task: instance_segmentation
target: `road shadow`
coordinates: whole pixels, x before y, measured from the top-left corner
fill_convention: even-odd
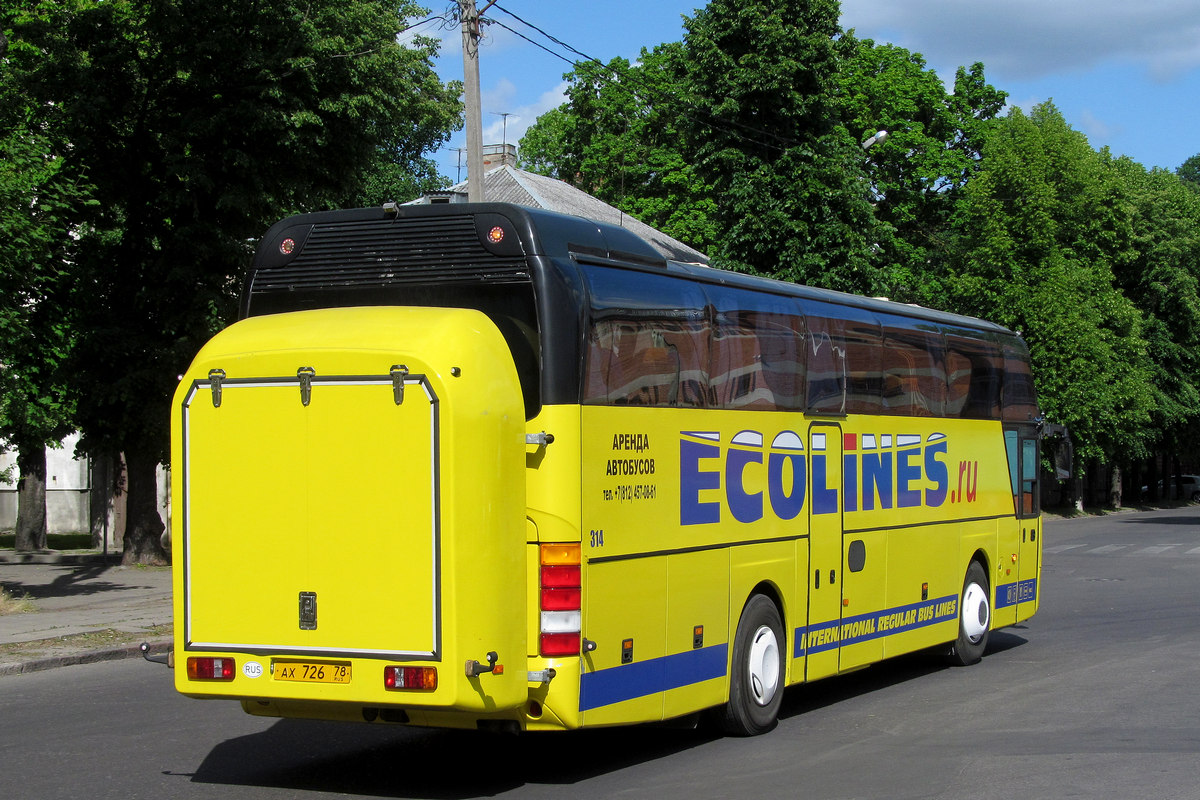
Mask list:
[[[498,794],[528,784],[573,784],[604,774],[672,755],[719,738],[703,730],[678,730],[655,726],[517,735],[318,722],[299,720],[281,720],[265,731],[234,739],[215,746],[191,778],[198,783],[245,785],[366,796],[430,798],[449,800]]]
[[[1200,527],[1200,510],[1196,513],[1180,516],[1161,516],[1139,515],[1135,517],[1116,520],[1123,524],[1156,525],[1183,526]]]
[[[787,719],[922,678],[938,672],[959,668],[951,666],[946,656],[946,647],[941,647],[891,658],[855,672],[789,688],[782,705],[780,715],[781,719]],[[991,632],[983,659],[1023,646],[1028,641],[1013,630],[1024,630],[1024,625]]]
[[[690,729],[666,725],[515,735],[292,720],[280,720],[264,731],[217,744],[190,778],[195,782],[270,787],[293,791],[337,792],[350,795],[447,800],[494,795],[530,784],[569,785],[709,744],[722,737],[707,724]],[[851,674],[787,689],[781,710],[782,720],[952,668],[941,653],[927,651],[898,657]],[[992,632],[985,658],[1024,645],[1024,638],[1010,629]]]
[[[77,567],[57,567],[53,569],[54,575],[51,580],[45,580],[45,573],[36,575],[44,580],[16,580],[5,577],[0,583],[4,589],[15,596],[27,596],[32,599],[85,597],[104,593],[125,591],[136,588],[147,588],[144,582],[132,581],[127,578],[119,582],[104,579],[107,572],[117,568],[105,565]]]

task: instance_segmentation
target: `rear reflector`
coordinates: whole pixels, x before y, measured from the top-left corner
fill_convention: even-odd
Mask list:
[[[388,666],[384,669],[384,685],[387,690],[418,690],[431,691],[436,689],[438,684],[437,669],[433,667],[418,667]]]
[[[187,672],[189,679],[198,680],[232,681],[235,673],[235,660],[227,657],[188,657],[187,662]]]

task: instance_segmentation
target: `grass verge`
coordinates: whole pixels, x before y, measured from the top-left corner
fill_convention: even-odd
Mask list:
[[[169,624],[156,626],[137,632],[128,632],[111,629],[26,642],[19,642],[0,645],[0,661],[48,656],[59,654],[65,651],[79,651],[102,650],[120,646],[137,644],[143,641],[172,636],[173,626]]]
[[[36,607],[32,599],[26,596],[17,597],[11,594],[4,588],[0,586],[0,616],[34,611]]]

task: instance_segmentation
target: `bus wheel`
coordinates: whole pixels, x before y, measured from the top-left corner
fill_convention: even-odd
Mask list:
[[[990,605],[989,584],[985,570],[978,561],[973,561],[967,571],[961,598],[959,618],[959,635],[949,652],[951,664],[962,666],[972,665],[980,660],[986,647],[990,629]]]
[[[775,726],[783,695],[785,639],[781,619],[774,603],[765,596],[756,594],[747,602],[737,627],[733,651],[729,698],[719,715],[720,728],[727,734],[742,736],[756,735],[769,731]]]

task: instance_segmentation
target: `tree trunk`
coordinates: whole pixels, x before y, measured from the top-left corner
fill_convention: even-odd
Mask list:
[[[169,556],[161,544],[161,536],[165,528],[157,506],[157,486],[156,473],[158,462],[154,456],[134,450],[127,450],[125,456],[128,476],[127,497],[127,515],[122,563],[126,565],[136,564],[165,565],[169,563]]]
[[[1084,476],[1080,473],[1079,464],[1075,464],[1066,485],[1070,487],[1070,505],[1076,512],[1080,512],[1084,511]]]
[[[18,486],[18,508],[15,532],[15,551],[27,551],[47,550],[46,475],[47,471],[46,446],[25,444],[19,447],[17,457],[19,473]]]
[[[1108,495],[1109,506],[1116,509],[1122,508],[1122,470],[1119,464],[1112,464],[1110,468],[1109,490]]]

